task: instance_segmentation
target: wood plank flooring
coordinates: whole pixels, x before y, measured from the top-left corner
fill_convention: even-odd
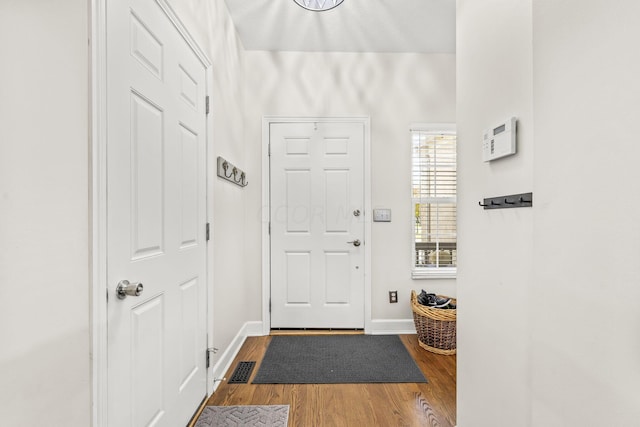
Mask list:
[[[248,384],[227,384],[226,379],[208,400],[206,405],[290,405],[289,426],[351,427],[356,426],[410,426],[453,427],[456,423],[456,355],[444,356],[431,353],[419,347],[416,335],[400,335],[401,339],[428,380],[427,384],[293,384],[276,385],[251,384],[270,341],[270,336],[248,338],[227,373],[226,378],[231,376],[239,361],[257,361],[256,366]]]

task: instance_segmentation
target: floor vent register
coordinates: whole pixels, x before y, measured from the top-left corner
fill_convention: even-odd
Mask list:
[[[249,379],[254,368],[256,363],[255,361],[240,361],[228,382],[228,384],[244,384],[248,383]]]

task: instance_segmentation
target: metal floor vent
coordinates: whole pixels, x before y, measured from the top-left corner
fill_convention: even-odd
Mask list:
[[[228,382],[230,384],[244,384],[248,383],[248,381],[255,366],[256,362],[254,361],[240,361],[233,374]]]

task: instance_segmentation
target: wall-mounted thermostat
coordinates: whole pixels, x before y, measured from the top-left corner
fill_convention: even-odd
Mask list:
[[[488,162],[496,159],[515,154],[516,152],[516,117],[512,117],[500,123],[484,132],[483,139],[483,161]]]

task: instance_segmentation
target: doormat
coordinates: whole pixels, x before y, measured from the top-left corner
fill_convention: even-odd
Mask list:
[[[358,335],[342,336],[273,336],[254,379],[253,384],[327,384],[350,383],[423,383],[427,382],[424,376],[400,339],[397,335]]]
[[[253,427],[286,427],[288,422],[289,405],[244,405],[242,406],[206,406],[203,410],[194,427],[232,426]]]
[[[248,383],[248,381],[255,366],[256,362],[254,361],[240,361],[237,366],[227,384],[244,384]]]

